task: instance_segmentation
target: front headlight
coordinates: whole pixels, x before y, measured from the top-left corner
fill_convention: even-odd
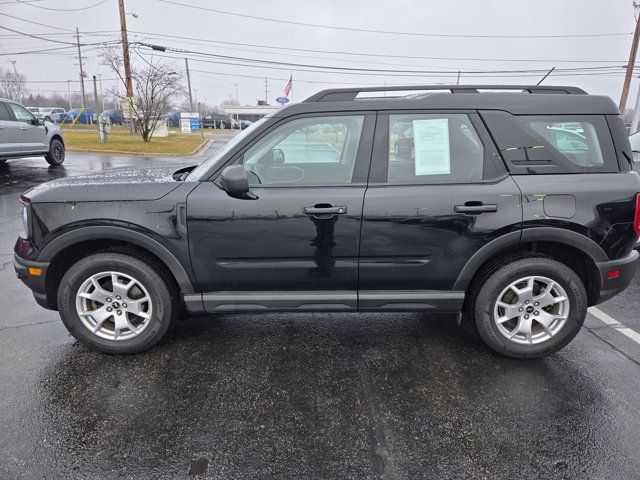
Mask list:
[[[22,207],[22,212],[23,232],[21,236],[25,239],[29,239],[31,234],[30,221],[30,203],[24,200],[26,199],[21,199]]]

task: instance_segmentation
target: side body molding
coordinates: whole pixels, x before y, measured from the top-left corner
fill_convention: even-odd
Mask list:
[[[57,237],[45,245],[38,257],[38,261],[47,262],[52,260],[59,252],[73,244],[88,240],[109,239],[125,241],[134,244],[151,252],[164,262],[174,276],[183,294],[191,294],[196,292],[187,272],[177,258],[167,248],[157,241],[139,232],[115,226],[89,226],[79,228],[65,233]]]
[[[511,232],[496,239],[487,244],[475,253],[467,263],[456,280],[453,290],[458,291],[466,290],[473,277],[480,267],[490,258],[503,250],[517,245],[521,243],[540,241],[549,241],[567,245],[579,249],[591,258],[595,262],[601,262],[610,260],[603,249],[591,239],[579,233],[565,229],[550,227],[534,227],[525,229],[520,232]]]

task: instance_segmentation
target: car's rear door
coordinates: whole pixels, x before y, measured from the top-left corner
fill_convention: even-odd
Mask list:
[[[436,308],[456,311],[462,306],[464,292],[451,292],[463,268],[472,255],[493,239],[511,232],[516,240],[521,227],[522,214],[519,188],[506,173],[497,151],[477,114],[472,111],[399,111],[379,113],[370,176],[364,204],[359,267],[359,308],[363,310]]]
[[[249,144],[229,162],[243,164],[249,175],[251,192],[256,198],[232,198],[213,181],[202,181],[188,197],[187,218],[192,265],[201,290],[205,307],[209,311],[244,309],[344,309],[357,309],[357,265],[363,200],[371,153],[375,114],[355,112],[335,114],[310,114],[280,121]]]

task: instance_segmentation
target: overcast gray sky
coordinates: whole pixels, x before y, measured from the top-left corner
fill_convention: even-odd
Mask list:
[[[235,94],[235,83],[242,104],[253,104],[264,97],[264,76],[268,77],[270,103],[281,94],[290,75],[294,76],[293,101],[300,99],[324,87],[354,84],[455,83],[457,70],[462,70],[461,83],[536,83],[544,73],[503,74],[495,75],[463,73],[473,71],[610,67],[592,76],[590,70],[554,73],[544,83],[577,85],[592,93],[609,95],[618,102],[623,80],[622,66],[627,62],[634,24],[632,0],[464,0],[324,1],[244,0],[217,2],[201,0],[169,0],[179,5],[160,0],[126,0],[127,11],[136,13],[139,18],[127,17],[131,43],[139,41],[202,53],[316,66],[308,67],[273,64],[246,65],[247,61],[167,52],[168,58],[189,56],[193,87],[198,90],[198,98],[215,105]],[[0,0],[0,26],[50,39],[31,38],[6,30],[0,31],[0,59],[3,67],[11,67],[10,60],[20,60],[16,67],[27,76],[31,91],[67,91],[66,81],[79,79],[74,49],[62,42],[73,42],[72,31],[79,26],[84,44],[119,39],[118,0]],[[84,47],[85,69],[89,75],[101,73],[106,80],[113,77],[100,63],[98,46]],[[293,22],[359,29],[422,34],[377,33],[306,26],[250,18],[188,7],[184,5]],[[316,71],[318,66],[387,70],[393,72]],[[436,74],[396,74],[398,70],[430,70]],[[17,55],[22,51],[61,48],[47,53]],[[176,69],[184,69],[184,60],[174,60]],[[423,34],[461,35],[468,37],[427,36]],[[141,47],[140,54],[148,57],[152,52]],[[111,88],[117,82],[105,80],[104,87]],[[635,78],[632,90],[632,101],[638,86]],[[566,35],[602,35],[616,35],[571,37]],[[72,89],[78,91],[78,83],[72,83]],[[132,60],[141,62],[134,53]],[[223,64],[219,61],[246,66]],[[322,53],[317,51],[350,53]]]

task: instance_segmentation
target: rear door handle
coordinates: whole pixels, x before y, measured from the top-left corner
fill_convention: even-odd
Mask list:
[[[25,130],[29,127],[23,126],[22,126],[21,125],[20,130]]]
[[[488,213],[492,213],[497,212],[498,208],[498,204],[478,204],[475,202],[468,202],[463,205],[455,205],[454,210],[455,213],[476,214]]]
[[[314,206],[307,206],[303,208],[304,214],[316,216],[317,215],[326,215],[347,214],[347,206],[333,206],[329,205],[325,206],[320,206],[316,205]]]

